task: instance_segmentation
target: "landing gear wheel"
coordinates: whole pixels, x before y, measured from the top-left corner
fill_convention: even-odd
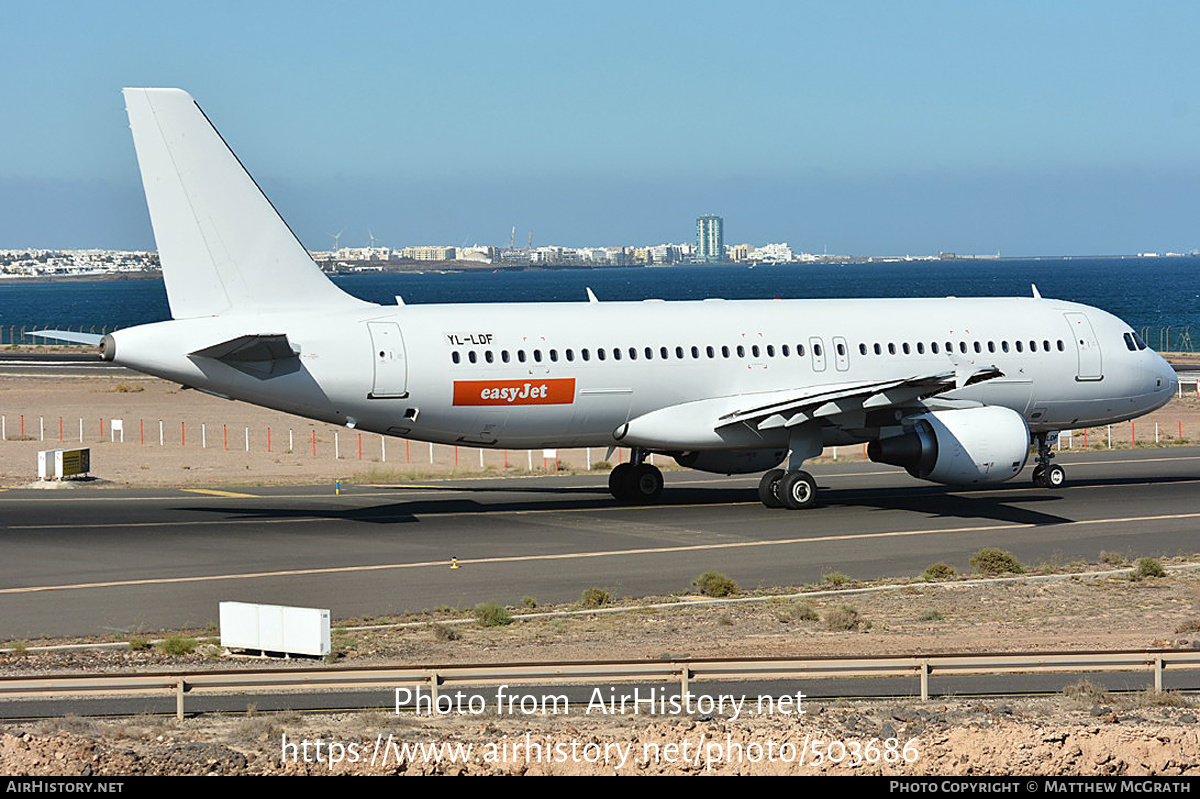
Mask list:
[[[651,464],[643,463],[633,467],[629,482],[631,500],[642,503],[648,503],[656,501],[662,493],[664,482],[661,471]]]
[[[793,510],[805,509],[811,507],[815,504],[817,495],[817,487],[815,479],[808,473],[802,470],[797,470],[786,474],[779,483],[777,491],[779,497],[787,508]]]
[[[623,501],[627,500],[631,492],[630,487],[632,472],[634,468],[632,464],[626,463],[620,463],[610,473],[608,481],[609,491],[615,499]]]
[[[1037,487],[1048,487],[1048,486],[1045,480],[1045,467],[1041,465],[1038,465],[1034,467],[1032,475],[1032,482]]]
[[[1065,482],[1065,470],[1060,466],[1056,464],[1052,464],[1046,469],[1042,478],[1045,487],[1052,488],[1060,488]]]
[[[775,469],[767,472],[762,476],[758,489],[758,494],[761,502],[768,508],[783,508],[784,503],[779,494],[780,484],[785,475],[784,469]]]
[[[649,503],[658,499],[662,492],[664,483],[661,471],[656,467],[647,463],[635,464],[623,463],[614,468],[609,477],[609,491],[617,500],[625,502]]]

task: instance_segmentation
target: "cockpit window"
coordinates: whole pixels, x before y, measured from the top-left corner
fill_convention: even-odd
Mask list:
[[[1134,340],[1137,345],[1138,350],[1145,350],[1148,346],[1140,336],[1138,333],[1134,332],[1133,331],[1132,336]]]
[[[1131,332],[1127,332],[1122,335],[1127,349],[1131,351],[1136,351],[1137,347]]]

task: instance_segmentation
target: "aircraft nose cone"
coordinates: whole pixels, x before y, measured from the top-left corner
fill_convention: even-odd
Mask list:
[[[1162,381],[1163,387],[1168,393],[1173,394],[1178,390],[1179,379],[1176,371],[1173,366],[1164,359],[1160,368],[1160,378]]]

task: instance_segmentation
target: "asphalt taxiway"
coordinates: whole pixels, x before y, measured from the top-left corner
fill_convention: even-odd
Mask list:
[[[602,586],[623,595],[657,595],[686,590],[696,574],[718,568],[745,586],[812,583],[837,570],[858,579],[918,574],[936,560],[966,571],[970,555],[984,546],[1002,546],[1024,562],[1095,560],[1103,549],[1138,556],[1195,552],[1200,519],[1200,447],[1064,453],[1068,482],[1059,490],[1033,488],[1026,473],[1010,483],[983,489],[951,489],[922,483],[893,468],[868,463],[824,463],[811,466],[822,490],[820,507],[806,511],[768,510],[756,500],[757,475],[727,478],[686,471],[669,472],[661,505],[620,506],[607,494],[605,474],[531,478],[510,477],[391,485],[354,485],[335,496],[333,486],[159,489],[0,490],[0,640],[204,626],[216,620],[218,601],[234,600],[330,608],[334,618],[381,615],[492,600],[517,604],[527,594],[544,602],[574,601],[587,586]]]

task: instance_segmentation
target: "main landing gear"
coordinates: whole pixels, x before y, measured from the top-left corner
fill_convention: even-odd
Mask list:
[[[806,509],[816,505],[817,485],[812,475],[800,468],[805,461],[820,454],[822,446],[821,434],[818,425],[807,423],[791,429],[789,436],[789,451],[785,469],[774,469],[765,473],[760,481],[758,492],[760,500],[767,508],[786,508],[792,510]]]
[[[609,489],[614,498],[623,502],[644,504],[656,501],[662,494],[664,483],[662,473],[657,467],[644,461],[648,454],[646,450],[635,448],[631,450],[631,461],[617,465],[609,475]]]
[[[803,470],[785,471],[781,469],[774,469],[765,473],[760,481],[758,491],[760,499],[765,506],[771,508],[786,508],[796,510],[809,508],[816,503],[817,485],[812,475]]]
[[[1033,470],[1032,481],[1035,486],[1043,488],[1059,488],[1065,483],[1065,470],[1060,465],[1050,463],[1055,455],[1051,448],[1057,439],[1059,431],[1050,431],[1035,434],[1038,448],[1037,463]]]

